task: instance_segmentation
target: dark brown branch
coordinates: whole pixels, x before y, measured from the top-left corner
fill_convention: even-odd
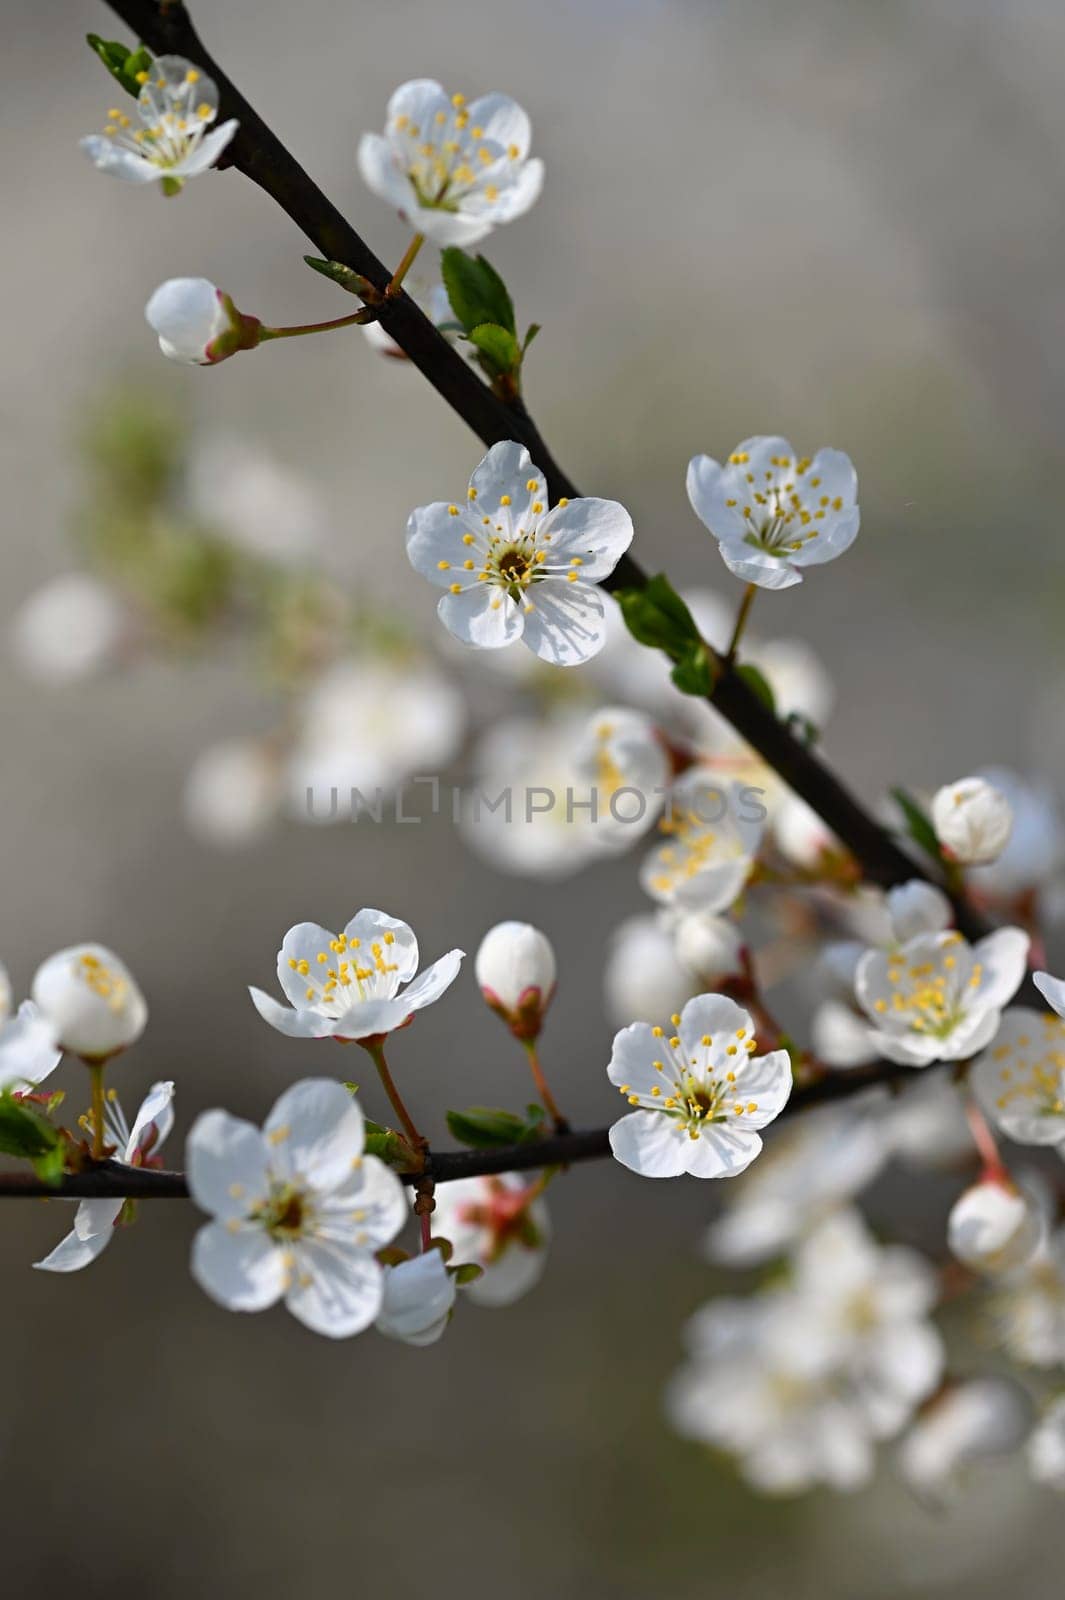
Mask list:
[[[562,1166],[611,1156],[607,1127],[558,1134],[540,1141],[485,1150],[430,1151],[428,1173],[438,1184],[469,1177]],[[0,1198],[49,1197],[71,1199],[98,1198],[168,1199],[189,1197],[184,1173],[129,1167],[111,1161],[64,1178],[58,1188],[45,1185],[31,1171],[0,1172]],[[896,1083],[914,1074],[912,1069],[883,1061],[869,1067],[828,1074],[814,1083],[795,1089],[782,1117],[817,1105],[843,1099],[871,1086]],[[402,1182],[412,1186],[423,1174],[399,1173]]]
[[[383,292],[391,274],[259,116],[202,44],[183,5],[165,0],[106,0],[110,7],[153,52],[183,55],[209,74],[219,87],[221,116],[238,118],[241,128],[221,161],[242,171],[272,197],[326,259],[343,263]],[[886,887],[928,875],[833,774],[756,695],[729,663],[724,662],[711,699],[716,708],[796,793],[803,797],[854,855],[868,880]],[[524,443],[547,477],[553,498],[579,495],[576,486],[558,466],[523,404],[507,405],[491,391],[406,294],[399,294],[381,309],[380,321],[394,340],[440,394],[487,446],[508,438]],[[634,559],[625,556],[605,588],[641,587],[648,576]],[[979,937],[988,927],[962,898],[955,905],[958,927],[969,937]]]

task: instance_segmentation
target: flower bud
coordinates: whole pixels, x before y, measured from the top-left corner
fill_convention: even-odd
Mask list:
[[[399,1265],[385,1265],[382,1306],[375,1324],[379,1332],[388,1337],[417,1346],[425,1346],[436,1342],[445,1331],[456,1296],[456,1282],[448,1271],[442,1253],[434,1248]]]
[[[1006,797],[982,777],[965,778],[940,789],[932,799],[931,814],[937,838],[945,854],[951,859],[965,865],[982,865],[994,861],[1004,849],[1010,837],[1013,821],[1012,807]]]
[[[145,309],[146,319],[159,337],[160,350],[170,359],[185,364],[216,364],[241,350],[253,348],[260,342],[260,319],[240,314],[229,296],[204,278],[180,278],[165,281],[152,295]]]
[[[674,945],[677,957],[683,966],[709,986],[740,975],[744,970],[743,955],[744,939],[736,924],[723,917],[704,913],[694,912],[680,916],[673,928]]]
[[[551,945],[542,932],[527,924],[507,920],[493,927],[481,942],[475,962],[475,974],[487,1004],[506,1022],[516,1037],[528,1041],[536,1038],[542,1027],[544,1016],[554,994],[557,971],[555,956]]]
[[[948,1244],[952,1253],[960,1262],[974,1270],[991,1274],[1018,1267],[1030,1260],[1042,1242],[1044,1228],[1040,1213],[1027,1197],[1009,1183],[998,1178],[985,1178],[965,1191],[953,1206],[948,1219]]]
[[[33,979],[32,996],[44,1018],[51,1023],[62,1049],[91,1062],[99,1062],[126,1048],[141,1035],[147,1020],[147,1002],[125,964],[105,947],[87,943],[60,951],[43,962]]]

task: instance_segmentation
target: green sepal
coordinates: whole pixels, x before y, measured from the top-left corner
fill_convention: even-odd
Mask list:
[[[415,1155],[406,1139],[394,1130],[390,1129],[366,1118],[364,1153],[377,1157],[391,1167],[406,1171],[416,1164]]]
[[[482,1276],[484,1271],[483,1267],[476,1263],[465,1263],[449,1270],[457,1285],[465,1286],[475,1281]]]
[[[123,89],[134,98],[138,98],[142,86],[137,80],[137,74],[150,70],[152,56],[142,45],[135,52],[119,42],[106,40],[94,33],[88,33],[86,41],[91,50],[97,55],[110,74]]]
[[[308,266],[346,291],[362,299],[375,303],[381,297],[380,292],[371,282],[362,275],[341,263],[309,256],[302,257]]]

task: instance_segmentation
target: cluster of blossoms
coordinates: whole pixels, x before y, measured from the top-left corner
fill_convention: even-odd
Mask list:
[[[735,660],[756,588],[787,589],[852,546],[860,524],[855,466],[834,448],[802,457],[785,438],[758,435],[719,461],[699,454],[687,465],[687,496],[730,573],[747,585],[734,623],[716,595],[669,596],[665,612],[685,630],[658,658],[636,650],[607,591],[622,586],[634,523],[619,502],[558,494],[520,441],[493,444],[459,496],[412,509],[405,532],[409,565],[440,592],[436,610],[449,638],[496,661],[520,642],[518,674],[534,696],[552,669],[586,667],[593,698],[562,700],[554,678],[548,715],[493,727],[477,753],[482,785],[550,795],[552,804],[465,818],[469,841],[505,869],[547,876],[619,852],[659,828],[637,875],[647,906],[618,929],[606,962],[607,1007],[618,1028],[605,1074],[628,1108],[608,1131],[614,1160],[638,1176],[739,1179],[705,1243],[715,1266],[779,1269],[748,1298],[718,1297],[692,1318],[666,1409],[681,1434],[732,1454],[749,1482],[771,1494],[868,1482],[880,1443],[894,1442],[900,1473],[924,1499],[944,1500],[973,1462],[1023,1446],[1035,1479],[1065,1490],[1065,1406],[1053,1394],[1041,1410],[1012,1378],[953,1378],[933,1317],[945,1277],[909,1247],[877,1244],[854,1201],[894,1161],[955,1167],[961,1180],[943,1229],[954,1275],[986,1304],[997,1341],[1019,1366],[1046,1372],[1065,1366],[1065,1234],[1045,1169],[1010,1171],[995,1135],[1065,1158],[1065,982],[1038,971],[1033,981],[1050,1010],[1014,1003],[1038,949],[1040,900],[1065,858],[1065,831],[1044,791],[1000,773],[975,774],[937,789],[913,830],[949,888],[996,912],[1003,925],[971,942],[955,926],[955,901],[919,878],[883,894],[866,887],[843,845],[690,688],[684,642],[705,669]],[[365,908],[337,932],[307,921],[288,929],[276,959],[283,1001],[252,987],[257,1013],[287,1039],[359,1045],[372,1061],[399,1127],[370,1124],[349,1085],[321,1075],[294,1084],[257,1127],[216,1108],[196,1118],[185,1143],[189,1193],[208,1219],[192,1245],[194,1279],[224,1308],[253,1313],[281,1303],[310,1330],[337,1339],[369,1329],[416,1346],[441,1338],[460,1299],[500,1306],[528,1291],[542,1274],[550,1228],[544,1195],[559,1165],[439,1183],[384,1052],[457,982],[464,952],[454,948],[419,973],[419,942],[405,921]],[[365,134],[357,158],[365,181],[416,233],[388,289],[363,292],[367,309],[327,324],[272,329],[204,277],[169,279],[150,298],[145,315],[168,359],[210,367],[272,339],[360,323],[382,350],[396,349],[367,316],[388,304],[426,240],[454,253],[531,209],[544,182],[525,111],[500,93],[473,100],[418,79],[392,95],[383,135]],[[465,711],[424,663],[401,674],[371,648],[325,667],[305,692],[299,729],[282,759],[249,743],[212,752],[190,786],[190,809],[221,833],[245,834],[296,794],[390,785],[455,751]],[[153,1167],[174,1122],[172,1082],[154,1083],[130,1126],[102,1079],[106,1065],[143,1033],[148,1007],[128,968],[103,947],[83,945],[49,958],[14,1017],[6,977],[0,984],[0,1093],[15,1106],[56,1107],[39,1089],[67,1052],[91,1069],[90,1145],[63,1130],[65,1171],[101,1161]],[[112,109],[103,135],[82,141],[97,168],[173,193],[220,158],[238,127],[217,121],[216,87],[189,61],[163,56],[139,74],[135,115]],[[567,1125],[546,1083],[538,1048],[559,975],[552,945],[537,928],[506,921],[488,932],[474,962],[480,995],[524,1050],[540,1102],[525,1119],[479,1106],[449,1116],[469,1144],[536,1146],[545,1115],[561,1138]],[[206,521],[228,522],[245,553],[299,565],[321,531],[297,490],[266,473],[204,471],[198,489]],[[746,645],[744,665],[778,714],[814,736],[831,710],[831,683],[807,647],[780,640]],[[763,1136],[799,1089],[878,1060],[914,1073],[896,1100],[873,1090],[842,1113],[825,1109],[763,1151]],[[83,1200],[68,1234],[39,1267],[69,1273],[95,1260],[133,1209],[124,1199]],[[765,992],[805,965],[825,988],[810,1025],[817,1056],[796,1047],[769,1011]],[[85,628],[68,664],[110,652],[122,630],[100,596],[81,592]],[[452,293],[431,279],[417,298],[435,326],[477,344]],[[48,627],[70,614],[70,593],[50,597]],[[416,1216],[421,1245],[412,1255],[396,1242]],[[20,626],[25,655],[42,623],[28,615]]]

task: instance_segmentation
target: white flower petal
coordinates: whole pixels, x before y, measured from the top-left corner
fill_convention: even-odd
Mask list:
[[[437,1000],[450,986],[458,975],[465,952],[456,949],[449,952],[425,969],[407,988],[401,997],[403,1003],[412,1011],[421,1009]]]
[[[379,1314],[383,1297],[383,1274],[381,1268],[369,1253],[343,1249],[311,1240],[304,1240],[295,1245],[295,1271],[284,1300],[288,1310],[312,1331],[333,1338],[349,1337],[370,1326]]]
[[[220,1222],[213,1222],[200,1229],[193,1242],[191,1269],[194,1278],[209,1296],[226,1309],[243,1312],[261,1311],[276,1303],[284,1292],[288,1275],[284,1253],[259,1226],[232,1230]]]
[[[83,1269],[99,1257],[110,1242],[114,1229],[97,1232],[88,1238],[80,1238],[76,1231],[71,1231],[53,1250],[48,1256],[33,1264],[36,1270],[60,1273],[68,1273]]]
[[[282,1004],[256,987],[249,985],[249,993],[258,1012],[269,1025],[289,1037],[302,1039],[331,1037],[336,1031],[337,1022],[317,1012],[305,1011],[298,1012]]]
[[[279,1098],[263,1125],[263,1136],[270,1148],[271,1167],[276,1176],[305,1183],[317,1190],[330,1191],[347,1180],[362,1155],[365,1137],[363,1112],[347,1088],[332,1079],[307,1079],[296,1084]]]
[[[638,1111],[625,1116],[610,1128],[609,1139],[614,1158],[622,1165],[643,1176],[656,1178],[678,1176],[685,1172],[691,1159],[690,1146],[694,1143],[679,1122],[659,1112]]]
[[[513,643],[522,637],[527,619],[512,597],[496,585],[488,583],[476,583],[459,594],[445,594],[438,603],[438,614],[449,631],[464,644],[479,648],[497,649]]]
[[[578,665],[590,659],[602,649],[608,637],[604,598],[600,591],[580,581],[571,584],[562,578],[549,578],[534,584],[528,592],[529,609],[524,611],[524,641],[540,659],[557,666]]]
[[[269,1150],[258,1127],[217,1108],[200,1115],[191,1128],[186,1145],[187,1176],[191,1197],[200,1208],[223,1220],[245,1217],[252,1208],[267,1197],[269,1185]]]

